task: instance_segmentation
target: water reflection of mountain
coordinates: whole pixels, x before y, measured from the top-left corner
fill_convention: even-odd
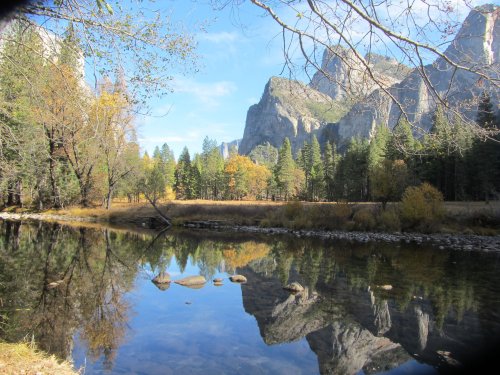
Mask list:
[[[399,250],[378,250],[371,246],[359,246],[358,249],[336,251],[327,255],[323,249],[311,248],[296,252],[294,256],[283,261],[284,252],[274,251],[276,262],[272,268],[262,266],[262,260],[237,270],[248,277],[248,283],[242,286],[244,309],[256,318],[263,341],[270,345],[295,341],[305,337],[311,349],[317,354],[321,372],[325,374],[340,374],[355,373],[361,370],[367,373],[389,370],[413,359],[429,364],[442,370],[453,368],[458,363],[466,363],[487,348],[486,343],[500,333],[500,322],[492,316],[490,303],[481,292],[474,293],[478,275],[470,267],[470,255],[445,253],[434,257],[435,250],[429,250],[419,253],[418,261],[403,259],[411,255]],[[308,286],[303,294],[292,295],[281,288],[289,281],[297,281]],[[376,281],[390,281],[395,286],[391,291],[384,290]],[[404,263],[407,273],[396,280],[395,275]],[[431,271],[426,256],[431,258],[438,271]],[[487,259],[483,265],[484,280],[488,278]],[[490,315],[489,319],[484,319],[485,314]]]
[[[91,229],[67,227],[55,224],[0,222],[0,340],[17,341],[33,336],[41,348],[66,359],[71,355],[75,331],[85,346],[90,359],[102,358],[106,369],[112,369],[115,355],[127,338],[127,325],[134,308],[124,296],[133,288],[138,275],[151,276],[167,270],[174,264],[182,272],[190,265],[196,265],[198,273],[210,280],[214,274],[239,272],[248,277],[248,283],[242,285],[244,309],[256,318],[263,341],[269,345],[305,339],[318,358],[322,373],[354,373],[362,369],[366,374],[393,368],[414,358],[444,369],[451,360],[464,361],[482,350],[488,338],[500,337],[500,274],[498,270],[498,256],[391,245],[371,244],[327,243],[277,237],[256,237],[214,232],[174,233],[158,238],[151,234],[109,230],[105,228]],[[300,295],[291,295],[281,287],[292,281],[298,281],[308,289]],[[394,288],[388,291],[376,286],[391,284]]]

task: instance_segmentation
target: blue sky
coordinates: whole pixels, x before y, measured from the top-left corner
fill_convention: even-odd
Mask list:
[[[262,11],[251,4],[242,5],[238,10],[230,8],[215,12],[206,1],[166,1],[173,11],[172,17],[189,27],[198,41],[199,72],[186,75],[176,75],[173,84],[174,92],[160,99],[151,102],[154,116],[138,117],[139,140],[143,150],[150,151],[166,142],[173,150],[177,159],[184,145],[188,147],[191,153],[200,152],[203,139],[206,135],[220,143],[242,138],[248,106],[258,102],[265,86],[270,77],[281,73],[283,65],[283,58],[280,46],[279,29],[271,19],[262,17]],[[206,23],[205,31],[199,30],[199,25]]]

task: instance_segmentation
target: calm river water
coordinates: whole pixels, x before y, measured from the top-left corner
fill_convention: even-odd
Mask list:
[[[0,222],[0,339],[8,341],[35,340],[41,348],[62,358],[71,359],[77,368],[85,367],[85,374],[367,374],[381,373],[402,374],[431,374],[447,371],[491,350],[491,340],[500,338],[500,256],[403,244],[329,242],[283,237],[211,232],[169,232],[165,235],[101,228],[82,228],[43,223]],[[191,275],[203,275],[210,281],[199,290],[172,284],[167,288],[158,288],[151,280],[161,272],[168,272],[174,280]],[[305,292],[293,296],[282,288],[295,280],[305,287]],[[237,273],[249,279],[245,284],[230,283],[228,276]],[[215,286],[210,280],[216,277],[225,279],[222,286]]]

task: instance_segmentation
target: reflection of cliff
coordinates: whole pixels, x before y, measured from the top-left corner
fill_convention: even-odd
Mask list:
[[[268,278],[255,272],[249,267],[240,270],[252,282],[242,285],[243,303],[245,311],[253,315],[257,320],[262,338],[266,344],[273,344],[296,341],[304,337],[309,333],[325,327],[333,316],[321,308],[321,300],[316,293],[310,293],[307,289],[301,294],[293,295],[283,290],[279,281],[274,278]]]
[[[366,329],[354,323],[345,321],[337,321],[322,329],[311,333],[307,336],[307,340],[312,350],[317,354],[321,373],[324,374],[354,374],[364,368],[375,370],[394,368],[405,362],[411,357],[403,350],[399,344],[393,342],[387,338],[374,336]]]
[[[242,286],[243,302],[245,310],[256,318],[263,339],[268,345],[295,341],[306,337],[311,348],[318,356],[319,365],[322,373],[354,373],[376,360],[381,361],[387,366],[387,361],[380,357],[386,356],[391,359],[390,363],[393,368],[410,358],[399,345],[387,338],[374,336],[369,330],[349,319],[342,303],[338,303],[334,298],[322,296],[308,290],[296,295],[290,294],[282,289],[282,285],[277,278],[264,276],[248,267],[239,271],[247,276],[250,281]]]
[[[395,297],[401,293],[397,285],[389,291],[377,288],[376,284],[361,278],[364,263],[358,261],[360,266],[357,270],[321,272],[321,269],[333,269],[327,263],[329,258],[324,258],[317,280],[301,295],[291,295],[282,289],[283,284],[279,263],[272,272],[254,267],[253,263],[239,271],[248,276],[249,282],[242,287],[244,309],[256,318],[264,342],[270,345],[295,341],[306,338],[312,350],[317,354],[321,373],[355,373],[362,369],[366,374],[395,368],[414,358],[440,368],[450,366],[441,354],[449,351],[451,358],[461,363],[467,362],[473,353],[478,353],[490,334],[485,334],[485,324],[491,324],[492,332],[499,332],[498,324],[481,322],[475,309],[456,310],[448,307],[436,306],[433,294],[427,298],[412,295],[408,298],[400,295],[398,303]],[[299,254],[289,261],[287,282],[298,281],[304,284],[309,272]],[[391,278],[385,273],[382,278]],[[435,285],[437,291],[441,285]]]

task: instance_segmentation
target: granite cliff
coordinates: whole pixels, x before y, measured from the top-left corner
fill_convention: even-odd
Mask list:
[[[373,53],[368,55],[363,58],[358,58],[353,51],[340,46],[336,46],[330,50],[326,49],[323,54],[321,69],[314,74],[309,86],[321,92],[330,96],[333,100],[341,102],[353,103],[361,100],[376,89],[378,85],[370,76],[367,67],[368,66],[376,81],[386,89],[404,79],[410,72],[409,68],[393,59]]]
[[[430,129],[432,122],[432,116],[440,96],[453,108],[471,121],[476,117],[477,101],[482,91],[489,91],[492,95],[492,102],[498,105],[500,92],[491,81],[484,81],[477,72],[482,72],[496,79],[500,78],[500,8],[491,5],[471,11],[454,40],[444,52],[446,58],[461,65],[467,69],[455,69],[443,56],[424,68],[426,80],[423,74],[415,70],[399,83],[390,87],[387,93],[380,89],[375,90],[366,100],[356,103],[338,125],[338,136],[343,143],[354,137],[369,137],[375,127],[384,123],[392,130],[404,112],[413,124],[425,131]]]
[[[244,133],[239,149],[240,154],[248,154],[256,146],[268,142],[275,147],[280,147],[285,137],[289,137],[294,151],[301,147],[304,141],[310,139],[310,135],[315,132],[327,123],[338,121],[346,111],[328,96],[300,82],[277,77],[272,77],[265,86],[264,92],[258,104],[251,106],[248,111]]]
[[[428,132],[436,105],[442,98],[452,108],[469,120],[475,120],[478,98],[483,91],[490,91],[493,105],[498,105],[500,98],[498,83],[500,76],[500,6],[486,5],[471,11],[453,41],[444,52],[444,56],[423,68],[423,72],[410,69],[392,59],[371,53],[361,60],[352,52],[338,46],[323,54],[321,70],[316,73],[308,86],[296,81],[273,77],[266,86],[260,102],[248,110],[244,133],[239,152],[247,155],[255,146],[268,142],[276,147],[280,147],[285,137],[289,137],[294,152],[313,134],[318,134],[320,141],[323,130],[335,133],[335,139],[343,145],[354,137],[369,138],[376,126],[384,124],[392,130],[404,113],[416,127]],[[367,77],[366,65],[370,66],[378,85]],[[458,63],[463,69],[456,69],[449,61]],[[494,79],[488,80],[481,78],[481,73]]]

